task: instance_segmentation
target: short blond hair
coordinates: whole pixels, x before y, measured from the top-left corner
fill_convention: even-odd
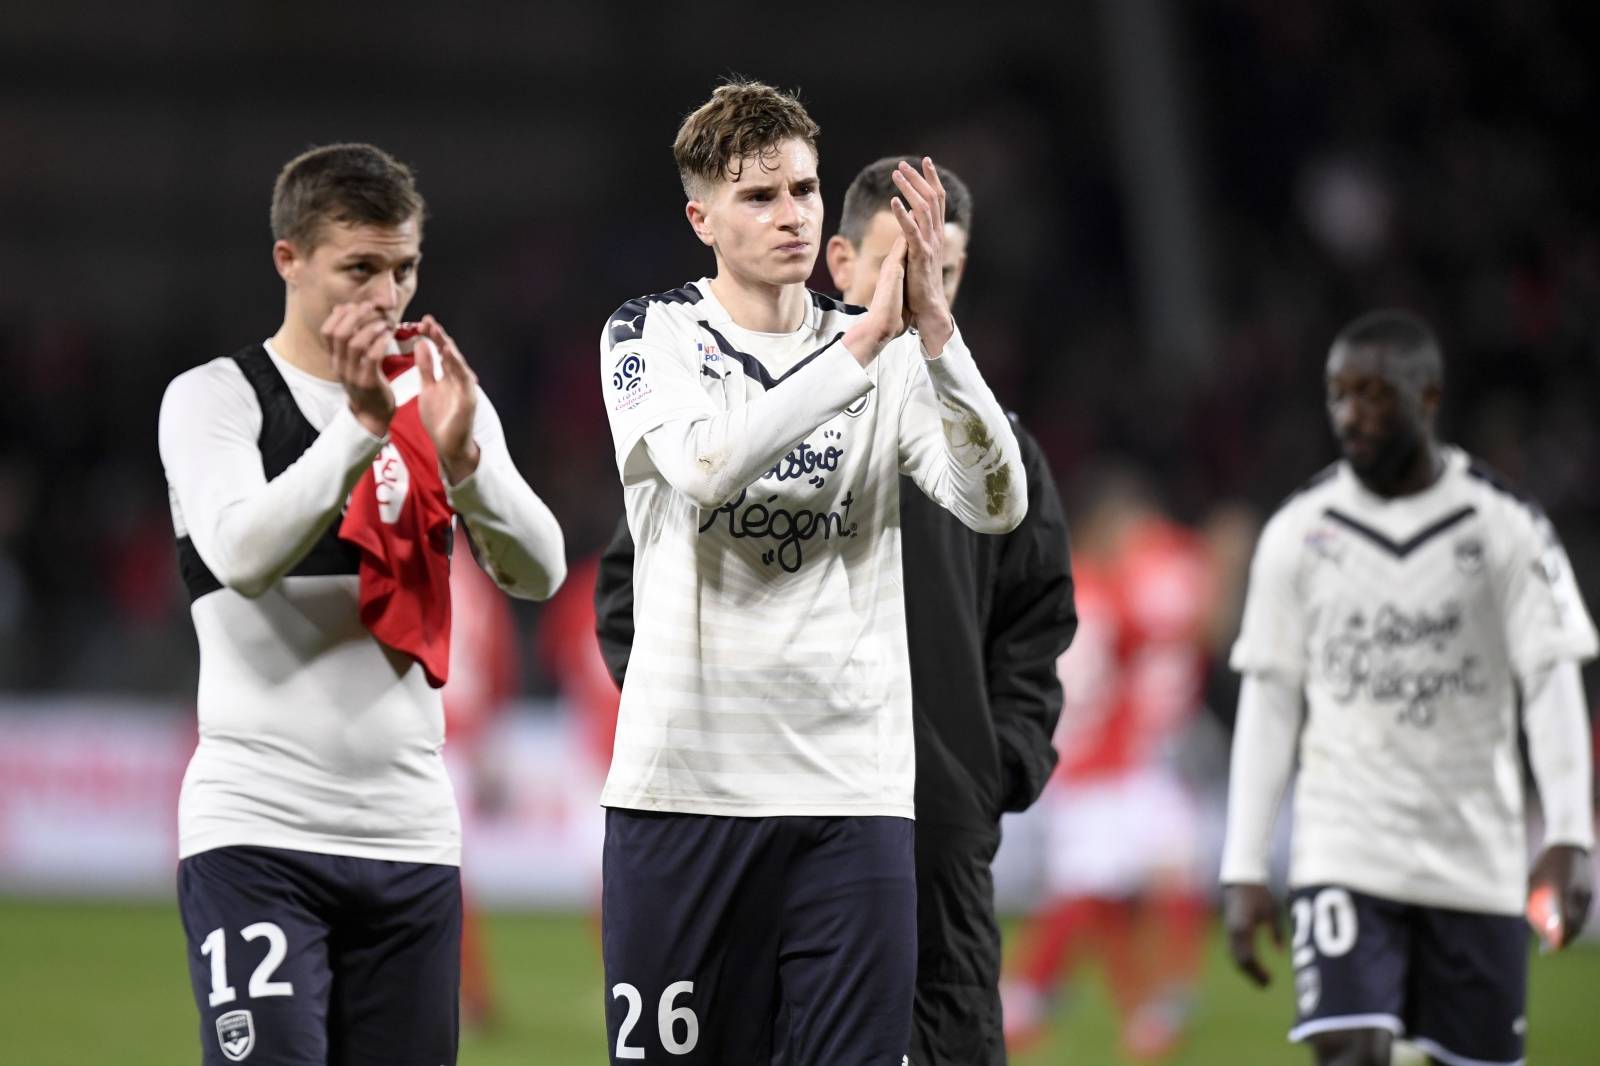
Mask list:
[[[786,140],[799,138],[815,153],[819,128],[794,93],[785,92],[758,81],[732,80],[718,87],[707,102],[683,119],[672,148],[686,195],[693,200],[703,197],[717,180],[738,181],[746,160],[765,156]]]

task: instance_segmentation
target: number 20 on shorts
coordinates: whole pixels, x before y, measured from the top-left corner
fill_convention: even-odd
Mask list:
[[[1349,952],[1355,945],[1358,934],[1357,918],[1352,898],[1344,888],[1325,888],[1312,896],[1298,897],[1292,904],[1292,962],[1297,969],[1309,964],[1318,955],[1324,958],[1337,958]]]
[[[694,993],[693,981],[678,981],[667,986],[660,996],[657,1009],[658,1036],[665,1051],[673,1055],[685,1055],[692,1051],[698,1043],[699,1025],[697,1017],[690,1007],[673,1005],[679,996]],[[617,1059],[643,1059],[646,1055],[643,1047],[628,1042],[640,1018],[643,1008],[643,996],[635,985],[626,982],[614,985],[611,990],[612,999],[624,999],[627,1003],[627,1014],[618,1032],[616,1055]],[[681,1022],[684,1031],[683,1040],[677,1038],[677,1029]]]

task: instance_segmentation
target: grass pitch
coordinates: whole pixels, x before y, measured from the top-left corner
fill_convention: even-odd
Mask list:
[[[198,1021],[190,996],[181,929],[172,905],[53,903],[0,900],[0,1061],[11,1066],[184,1066],[198,1062]],[[603,993],[594,928],[585,916],[540,914],[491,914],[485,931],[501,1004],[501,1016],[492,1028],[464,1035],[461,1066],[596,1066],[606,1061],[602,1023]],[[1290,1011],[1286,959],[1274,959],[1278,983],[1260,994],[1231,972],[1213,936],[1192,1035],[1172,1066],[1309,1066],[1309,1054],[1284,1042]],[[1600,948],[1584,945],[1557,956],[1536,958],[1532,966],[1529,1066],[1581,1066],[1600,1062],[1592,1034],[1594,989],[1600,988]],[[1034,1053],[1014,1060],[1015,1066],[1119,1064],[1114,1020],[1100,982],[1092,977],[1071,991],[1049,1041]]]

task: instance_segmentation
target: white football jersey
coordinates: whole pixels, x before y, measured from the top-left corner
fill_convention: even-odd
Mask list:
[[[199,597],[190,606],[201,654],[197,703],[199,738],[179,798],[179,858],[226,846],[254,845],[385,860],[459,864],[461,824],[441,753],[446,734],[441,699],[412,659],[378,642],[360,621],[357,573],[280,577],[254,597],[224,586]],[[307,374],[279,357],[267,343],[266,349],[299,411],[320,436],[289,468],[268,483],[258,440],[264,422],[260,401],[234,358],[220,358],[181,373],[167,388],[159,417],[159,441],[175,532],[192,540],[202,559],[217,575],[285,553],[283,542],[309,531],[315,539],[332,524],[360,475],[383,453],[352,415],[343,385]],[[496,412],[480,389],[473,431],[483,453],[477,472],[448,490],[454,508],[509,591],[538,586],[565,571],[560,527],[516,471]],[[221,534],[239,512],[266,504],[273,522],[251,522],[244,537]],[[397,402],[404,403],[417,392],[415,371],[394,381]],[[284,568],[306,553],[304,543]],[[472,565],[461,551],[456,565]]]
[[[1282,506],[1266,527],[1256,550],[1241,635],[1232,652],[1232,667],[1302,686],[1307,700],[1294,807],[1290,880],[1295,885],[1337,883],[1385,897],[1434,906],[1508,914],[1520,914],[1526,889],[1523,795],[1517,747],[1517,681],[1559,661],[1588,659],[1596,653],[1596,635],[1563,549],[1546,517],[1459,450],[1446,448],[1444,475],[1424,492],[1391,501],[1368,492],[1344,462],[1330,468]]]
[[[738,327],[703,279],[678,290],[630,302],[613,315],[601,340],[603,386],[634,544],[635,636],[622,696],[613,761],[602,799],[606,806],[720,815],[913,815],[914,756],[899,527],[898,475],[902,470],[975,529],[1026,504],[1019,453],[1009,425],[957,334],[936,360],[926,360],[911,333],[890,343],[864,373],[838,342],[861,310],[813,293],[804,324],[792,334],[762,334]],[[788,398],[782,412],[817,411],[802,438],[779,442],[778,460],[714,509],[673,488],[652,460],[645,434],[669,421],[734,415],[767,396]]]

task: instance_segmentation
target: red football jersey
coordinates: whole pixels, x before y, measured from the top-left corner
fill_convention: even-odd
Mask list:
[[[1130,770],[1150,760],[1200,706],[1206,670],[1205,625],[1215,595],[1210,563],[1202,540],[1188,530],[1159,518],[1147,518],[1134,525],[1112,560],[1072,560],[1079,624],[1074,642],[1057,663],[1066,699],[1055,741],[1061,756],[1060,772],[1072,780]]]

